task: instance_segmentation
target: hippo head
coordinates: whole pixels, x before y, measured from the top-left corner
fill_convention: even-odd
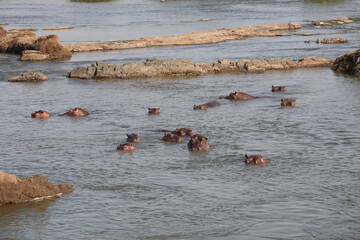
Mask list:
[[[280,92],[278,91],[282,92],[286,91],[286,86],[272,86],[272,92]]]
[[[148,108],[148,114],[159,114],[160,112],[160,107],[158,108]]]
[[[60,115],[61,116],[66,116],[77,117],[81,117],[89,115],[89,114],[90,113],[85,110],[81,108],[73,108],[75,109],[70,109],[69,111],[65,113]]]
[[[188,144],[188,149],[191,151],[205,151],[210,148],[209,144],[208,143],[208,139],[205,137],[199,134],[197,134],[192,136]]]
[[[125,141],[130,142],[140,142],[139,135],[139,133],[135,134],[126,134],[127,138],[127,140]]]
[[[131,143],[124,143],[126,144],[121,144],[117,146],[117,150],[126,151],[131,151],[136,150],[136,147]]]
[[[184,136],[193,136],[194,133],[192,129],[191,128],[191,127],[187,128],[176,128],[176,130],[171,132],[171,133],[176,135],[179,136],[183,137]]]
[[[184,138],[176,135],[170,134],[168,134],[164,133],[164,135],[162,139],[162,141],[167,142],[180,142],[184,141]]]
[[[31,116],[32,118],[45,119],[50,117],[51,115],[51,114],[45,111],[41,110],[40,110],[38,111],[37,111],[31,114]]]
[[[250,165],[262,165],[266,163],[267,162],[263,159],[262,155],[253,155],[247,156],[249,155],[245,154],[245,164]]]
[[[196,106],[198,105],[194,105],[193,109],[196,110],[207,110],[208,106],[207,104],[204,104],[200,105]]]
[[[295,106],[296,104],[296,99],[281,99],[281,106]]]

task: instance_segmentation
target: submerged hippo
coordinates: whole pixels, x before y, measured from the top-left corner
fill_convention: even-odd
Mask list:
[[[296,102],[296,99],[281,99],[281,106],[295,106]]]
[[[201,105],[194,105],[193,109],[196,110],[207,110],[208,107],[213,107],[220,106],[221,104],[220,102],[216,101],[212,101]]]
[[[45,119],[50,117],[51,115],[51,114],[45,111],[41,110],[37,111],[36,111],[33,113],[31,115],[32,118]]]
[[[184,138],[176,135],[170,134],[168,134],[164,133],[164,135],[162,139],[161,140],[165,142],[180,142],[184,141]]]
[[[266,163],[266,162],[262,157],[262,155],[249,155],[249,157],[246,153],[245,156],[245,163],[248,165],[261,165]]]
[[[272,92],[282,92],[286,91],[286,86],[272,86]]]
[[[67,112],[59,115],[60,116],[64,116],[77,117],[81,117],[89,115],[89,114],[90,113],[85,110],[81,108],[73,108],[75,109],[71,109]]]
[[[127,134],[126,132],[127,140],[125,141],[130,142],[140,142],[139,135],[139,133],[135,134]]]
[[[208,143],[208,139],[205,137],[199,134],[197,134],[192,136],[188,144],[188,149],[191,151],[205,151],[210,148],[209,144]]]
[[[171,132],[171,133],[175,135],[183,137],[184,136],[193,136],[194,134],[193,129],[192,131],[191,127],[187,128],[179,128],[181,129],[175,128],[177,129]]]
[[[148,114],[160,114],[160,107],[158,108],[148,108]]]
[[[243,92],[232,92],[227,96],[222,96],[218,98],[222,99],[237,100],[250,100],[258,98],[256,97]]]
[[[123,143],[125,144],[121,144],[117,146],[117,150],[126,151],[131,151],[136,150],[136,147],[131,143]]]

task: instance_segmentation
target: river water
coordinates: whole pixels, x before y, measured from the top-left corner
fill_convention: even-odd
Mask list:
[[[360,233],[360,93],[360,78],[335,74],[328,68],[303,69],[288,71],[271,71],[260,74],[219,74],[187,78],[162,78],[110,81],[75,80],[64,77],[75,66],[87,66],[98,60],[119,64],[131,61],[143,61],[147,58],[186,58],[201,62],[214,61],[221,58],[232,60],[247,58],[289,57],[295,59],[311,56],[334,58],[360,47],[360,23],[327,27],[314,27],[303,20],[323,20],[338,17],[360,17],[360,2],[348,0],[340,1],[293,1],[288,0],[266,1],[172,1],[130,0],[89,3],[85,1],[6,1],[0,1],[0,22],[10,23],[5,28],[41,28],[61,26],[75,26],[71,31],[37,31],[37,35],[58,34],[63,44],[87,41],[121,40],[152,36],[164,36],[182,33],[269,23],[298,22],[305,27],[298,32],[315,32],[315,36],[296,36],[248,39],[209,45],[163,47],[117,51],[75,54],[70,61],[30,63],[19,61],[17,56],[0,53],[0,170],[21,177],[42,174],[55,184],[66,183],[75,186],[75,191],[58,199],[26,204],[0,207],[0,239],[360,239]],[[185,143],[166,144],[161,141],[162,134],[156,129],[171,129],[188,126],[208,138],[211,149],[206,152],[189,152]],[[192,111],[192,106],[210,101],[235,90],[249,93],[261,98],[244,102],[230,102],[221,99],[221,106],[203,111]],[[40,71],[49,77],[49,81],[37,84],[9,83],[7,79],[28,71]],[[137,150],[131,153],[116,152],[116,146],[126,139],[125,133],[140,133],[141,142],[136,144]],[[244,166],[243,154],[262,154],[269,164],[259,167]],[[92,113],[88,116],[78,119],[56,116],[74,107],[82,107]],[[316,38],[340,37],[348,39],[350,43],[337,45],[317,45]],[[30,114],[38,109],[46,110],[54,115],[47,120],[30,119]],[[280,108],[280,98],[297,98],[297,105],[293,108]],[[271,93],[271,85],[287,85],[286,93]],[[147,107],[161,107],[161,115],[147,116]],[[200,18],[211,18],[211,22],[200,22]]]

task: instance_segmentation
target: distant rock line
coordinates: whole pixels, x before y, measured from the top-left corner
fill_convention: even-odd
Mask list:
[[[99,61],[87,67],[75,67],[67,76],[70,78],[91,79],[92,78],[96,79],[117,78],[121,79],[158,77],[175,76],[201,75],[215,73],[242,72],[254,73],[255,72],[263,72],[267,70],[283,70],[300,68],[323,67],[329,67],[332,65],[333,61],[329,59],[316,57],[310,57],[295,61],[287,58],[251,60],[244,59],[237,61],[219,60],[214,62],[204,63],[198,63],[194,61],[185,59],[166,59],[162,60],[154,59],[148,59],[144,62],[130,62],[122,65],[108,64]]]

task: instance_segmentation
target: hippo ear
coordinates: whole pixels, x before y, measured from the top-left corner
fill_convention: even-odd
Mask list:
[[[260,158],[262,158],[262,155],[260,155]]]
[[[133,144],[130,144],[130,146],[133,146]]]
[[[160,110],[160,106],[159,108],[156,109],[159,110]]]
[[[179,130],[177,127],[175,131],[178,132]]]
[[[191,130],[192,130],[191,127],[190,125],[188,129]]]
[[[245,154],[245,158],[248,158],[248,156],[249,155]]]
[[[129,137],[129,134],[126,133],[126,136]]]
[[[165,136],[168,134],[164,133],[164,137]]]
[[[137,134],[137,137],[139,137],[139,131]]]
[[[283,98],[282,100],[281,98],[281,102],[284,102]]]

